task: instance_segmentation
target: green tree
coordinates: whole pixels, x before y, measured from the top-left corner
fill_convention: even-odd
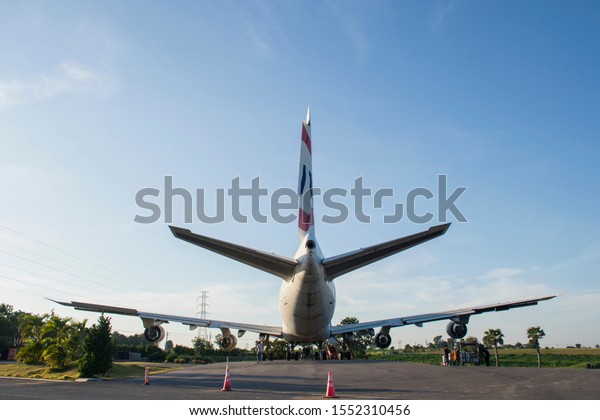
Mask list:
[[[216,334],[213,341],[216,346],[220,349],[221,349],[221,341],[223,336],[220,332],[219,334]]]
[[[22,346],[20,348],[17,354],[17,359],[22,361],[27,364],[34,364],[42,362],[42,355],[44,351],[43,332],[43,328],[49,314],[39,315],[28,314],[23,317],[20,325]]]
[[[136,334],[127,336],[116,331],[112,332],[112,337],[115,344],[122,345],[130,345],[137,346],[139,345],[144,346],[150,343],[144,338],[143,334]]]
[[[478,339],[476,337],[470,336],[465,339],[464,338],[464,343],[467,344],[471,344],[475,345],[478,344]]]
[[[186,356],[194,356],[195,354],[195,350],[196,349],[181,345],[175,345],[173,351],[177,354],[181,356],[185,355]]]
[[[44,349],[42,353],[42,358],[51,369],[63,369],[72,359],[75,353],[70,342],[71,337],[76,331],[74,324],[71,318],[60,318],[53,313],[46,321],[42,327],[41,332],[43,337],[42,341]]]
[[[536,349],[537,356],[538,362],[538,368],[542,368],[541,359],[541,355],[539,341],[545,336],[545,332],[538,326],[536,327],[530,327],[527,331],[527,335],[529,339],[529,346]]]
[[[72,356],[73,361],[79,360],[83,355],[83,342],[85,337],[87,333],[87,319],[82,320],[84,321],[78,322],[73,322],[71,334],[67,341],[67,345]]]
[[[487,347],[494,347],[495,353],[495,357],[496,367],[500,366],[499,365],[498,350],[498,345],[503,345],[504,343],[503,338],[504,336],[500,329],[489,329],[484,333],[483,342]]]
[[[53,369],[63,369],[74,361],[79,359],[82,355],[82,348],[87,320],[80,322],[73,321],[72,318],[61,318],[53,314],[45,323],[42,329],[44,348],[42,355],[42,359],[46,362],[47,366]]]
[[[289,350],[289,345],[285,340],[279,339],[275,339],[277,340],[272,341],[270,345],[270,350],[273,354],[274,358],[279,359],[283,359],[287,356],[286,355]],[[254,350],[257,346],[257,344],[254,348]]]
[[[355,331],[351,340],[350,337],[344,337],[342,340],[342,346],[348,348],[355,358],[362,358],[366,357],[366,351],[368,347],[372,344],[372,339],[367,331]],[[342,319],[339,325],[355,324],[359,323],[359,319],[355,317],[347,317]]]
[[[209,340],[204,339],[200,337],[197,337],[192,340],[195,355],[208,355],[213,353],[214,351],[213,347]]]
[[[83,341],[83,357],[80,359],[78,369],[81,376],[88,377],[100,374],[104,375],[112,366],[113,344],[111,337],[111,331],[110,318],[103,315],[98,320],[98,324],[94,324],[88,331]]]
[[[14,311],[12,305],[4,304],[0,304],[0,352],[5,358],[9,348],[18,346],[20,339],[20,330],[19,326],[23,318],[26,314],[20,311]]]

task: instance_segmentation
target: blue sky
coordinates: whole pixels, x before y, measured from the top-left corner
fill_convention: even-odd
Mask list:
[[[43,299],[83,300],[194,317],[200,289],[211,292],[211,318],[279,325],[278,300],[280,280],[174,239],[163,220],[152,224],[134,223],[134,217],[145,212],[135,205],[135,193],[142,188],[163,188],[164,176],[172,176],[176,187],[205,190],[210,204],[216,189],[229,187],[236,176],[245,187],[257,176],[268,190],[296,187],[301,119],[311,106],[315,186],[350,189],[359,176],[370,189],[394,188],[396,202],[403,203],[409,190],[424,187],[436,192],[438,174],[447,174],[449,192],[467,186],[457,205],[469,223],[453,222],[446,236],[337,279],[338,304],[334,323],[349,315],[364,321],[560,293],[561,297],[532,308],[472,318],[469,335],[480,337],[489,328],[502,328],[507,343],[526,342],[526,328],[539,325],[546,331],[545,346],[600,345],[600,285],[599,197],[597,175],[600,55],[597,3],[437,1],[377,2],[152,2],[20,1],[0,4],[0,227],[0,300],[28,312],[43,313],[53,309],[61,315],[95,320],[95,315],[61,308]],[[316,223],[320,245],[326,255],[334,255],[428,228],[405,219],[395,224],[382,223],[394,203],[383,209],[368,208],[372,223],[361,223],[353,218],[339,224]],[[295,224],[226,221],[218,224],[184,223],[181,205],[173,223],[204,234],[291,257],[298,246]],[[393,330],[394,345],[421,343],[445,332],[444,322]],[[140,321],[113,316],[113,328],[129,333],[141,332]],[[181,326],[168,326],[171,339],[186,344],[194,334]],[[436,212],[434,201],[417,201],[417,212]],[[317,201],[317,217],[330,213]],[[250,334],[240,346],[251,345]]]

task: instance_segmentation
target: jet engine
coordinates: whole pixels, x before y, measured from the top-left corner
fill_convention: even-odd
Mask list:
[[[219,344],[222,349],[222,350],[229,351],[233,350],[236,347],[237,343],[237,338],[232,334],[227,334],[229,335],[224,335],[220,340]]]
[[[465,323],[461,322],[451,321],[451,322],[447,324],[446,330],[448,335],[453,339],[460,339],[465,337],[467,333],[467,326]]]
[[[391,345],[392,340],[390,335],[384,332],[380,331],[375,335],[374,340],[374,344],[379,348],[387,348]]]
[[[159,326],[150,326],[144,330],[144,336],[146,340],[152,343],[157,343],[161,341],[165,338],[165,331],[163,327]]]

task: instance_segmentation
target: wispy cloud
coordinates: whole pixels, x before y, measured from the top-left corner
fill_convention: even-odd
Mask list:
[[[435,31],[439,31],[443,26],[449,14],[454,10],[461,4],[460,0],[438,0],[435,4],[433,12],[430,19],[430,26],[431,30]]]
[[[345,35],[349,40],[353,48],[355,55],[357,61],[363,63],[368,59],[368,54],[371,46],[360,18],[361,14],[356,9],[356,7],[351,7],[346,3],[341,3],[330,1],[328,3],[330,12],[337,22]]]
[[[108,97],[116,93],[118,89],[118,84],[114,76],[107,71],[98,68],[94,68],[81,63],[70,61],[66,61],[57,65],[52,71],[32,77],[28,80],[20,80],[0,81],[0,108],[23,105],[28,103],[48,100],[67,93],[77,93],[90,95],[98,97]]]
[[[230,6],[230,10],[235,13],[242,23],[242,27],[247,39],[254,47],[254,51],[260,55],[267,56],[271,56],[274,52],[276,43],[280,43],[287,44],[285,34],[277,15],[272,9],[267,2],[259,1],[246,8],[240,8],[238,2]]]
[[[553,265],[549,267],[545,270],[546,272],[565,271],[573,270],[574,268],[583,266],[585,264],[589,264],[592,262],[596,262],[600,261],[600,243],[592,243],[590,245],[577,255],[573,256],[557,262]]]
[[[481,279],[490,280],[498,280],[510,278],[521,274],[525,271],[517,268],[495,268],[489,270],[484,274],[478,277]]]
[[[372,311],[373,302],[377,302],[378,310],[387,312],[392,317],[455,308],[465,306],[501,302],[549,295],[554,293],[546,285],[527,279],[528,270],[516,268],[492,268],[477,276],[467,279],[450,274],[434,275],[408,274],[386,270],[391,265],[379,271],[363,271],[349,274],[344,281],[339,283],[339,299],[340,307],[350,308],[354,311],[366,314]],[[381,301],[380,296],[386,296],[385,300]]]

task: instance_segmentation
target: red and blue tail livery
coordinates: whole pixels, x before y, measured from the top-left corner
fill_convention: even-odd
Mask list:
[[[303,240],[314,227],[313,200],[313,184],[312,161],[311,127],[310,118],[310,107],[307,112],[306,120],[302,122],[300,160],[298,182],[298,191],[297,189],[299,203],[298,226],[300,237]]]

